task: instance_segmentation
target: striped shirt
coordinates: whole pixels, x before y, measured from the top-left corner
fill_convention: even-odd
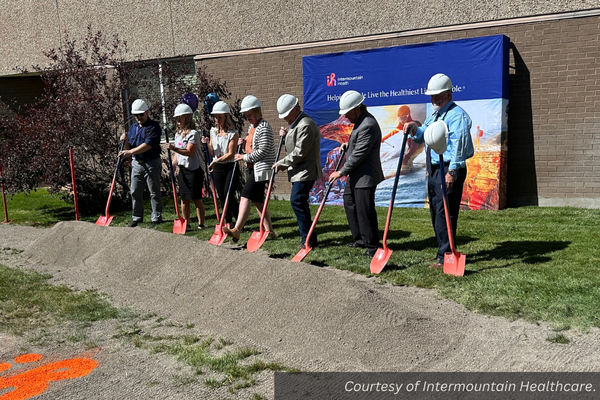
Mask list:
[[[271,125],[266,120],[262,119],[256,127],[254,135],[252,139],[252,152],[244,155],[243,159],[245,162],[254,164],[254,173],[256,182],[264,181],[270,179],[272,174],[272,167],[276,160],[274,137]]]

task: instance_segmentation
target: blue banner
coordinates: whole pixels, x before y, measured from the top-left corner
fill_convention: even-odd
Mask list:
[[[352,124],[344,117],[339,115],[339,100],[344,91],[353,90],[361,92],[365,98],[364,103],[379,122],[383,135],[380,155],[386,180],[379,185],[376,194],[376,205],[388,206],[400,150],[402,126],[399,122],[400,117],[408,115],[410,120],[421,122],[431,113],[430,97],[424,94],[430,78],[438,72],[449,76],[453,84],[453,100],[469,113],[473,122],[471,135],[476,148],[475,156],[468,161],[468,174],[463,197],[463,208],[482,209],[501,209],[505,200],[505,181],[507,124],[509,39],[504,35],[485,37],[303,57],[304,109],[319,125],[322,133],[321,162],[324,167],[325,177],[316,183],[310,201],[319,202],[327,184],[326,178],[332,171],[339,154],[338,146],[347,141],[352,130]],[[396,206],[423,207],[426,201],[423,146],[409,140],[396,199]],[[345,179],[341,179],[332,190],[328,202],[332,204],[341,204]]]
[[[382,106],[387,105],[429,103],[430,97],[424,94],[429,79],[437,73],[443,73],[449,76],[454,84],[453,97],[455,101],[508,98],[508,60],[509,40],[505,35],[486,37],[359,51],[303,57],[304,110],[320,125],[327,123],[338,117],[339,98],[346,90],[355,90],[361,92],[365,97],[366,106]]]

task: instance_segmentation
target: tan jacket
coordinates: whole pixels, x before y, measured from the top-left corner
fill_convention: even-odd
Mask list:
[[[320,159],[320,150],[321,136],[319,128],[316,124],[309,116],[302,112],[297,125],[288,131],[285,138],[285,147],[287,155],[277,162],[278,167],[282,167],[287,170],[289,182],[310,181],[316,180],[322,176],[322,169]]]

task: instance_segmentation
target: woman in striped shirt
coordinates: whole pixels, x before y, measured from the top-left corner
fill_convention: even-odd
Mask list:
[[[272,128],[268,122],[262,118],[261,103],[255,96],[249,95],[244,98],[241,104],[241,111],[250,124],[249,132],[247,139],[241,139],[245,144],[245,154],[236,154],[234,160],[238,161],[243,160],[247,165],[246,181],[241,193],[239,208],[239,214],[234,228],[223,227],[223,232],[231,236],[234,242],[238,241],[242,230],[249,216],[251,203],[255,204],[258,214],[262,213],[264,202],[266,184],[270,179],[273,172],[272,166],[276,161],[274,138]],[[264,225],[265,230],[270,232],[269,239],[277,238],[272,226],[269,211],[265,208]]]

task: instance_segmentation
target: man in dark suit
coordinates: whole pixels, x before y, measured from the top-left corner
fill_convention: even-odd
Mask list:
[[[364,97],[358,92],[351,90],[344,93],[340,99],[340,114],[345,115],[354,126],[347,144],[342,144],[342,148],[347,147],[346,162],[340,170],[331,174],[329,179],[330,185],[341,176],[349,176],[343,196],[345,210],[351,233],[354,241],[348,247],[355,247],[366,248],[365,255],[370,257],[374,256],[379,246],[379,237],[377,216],[375,206],[375,191],[378,184],[384,180],[380,157],[380,146],[382,137],[381,130],[374,116],[370,114],[364,104]]]

